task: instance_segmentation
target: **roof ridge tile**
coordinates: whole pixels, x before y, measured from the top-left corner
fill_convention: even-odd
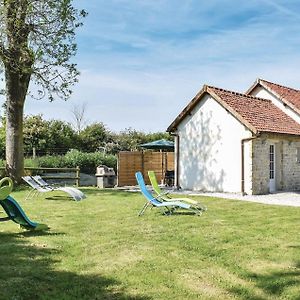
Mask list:
[[[280,87],[287,89],[293,90],[297,92],[300,92],[300,90],[298,89],[297,89],[290,87],[280,84],[276,83],[260,78],[259,77],[258,82],[263,81],[267,83],[269,83],[277,86]]]
[[[259,100],[262,100],[267,102],[271,102],[271,100],[269,99],[264,98],[256,97],[252,95],[248,95],[243,93],[229,90],[225,89],[212,86],[206,85],[207,88],[210,88],[225,92],[229,93],[234,95],[241,96],[248,98]]]

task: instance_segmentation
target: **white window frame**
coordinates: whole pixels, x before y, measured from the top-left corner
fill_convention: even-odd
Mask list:
[[[300,163],[300,147],[297,147],[296,150],[296,162],[299,163]]]

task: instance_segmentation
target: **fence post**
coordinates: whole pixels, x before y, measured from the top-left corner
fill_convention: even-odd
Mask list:
[[[78,165],[76,168],[76,186],[79,187],[80,183],[80,168]]]
[[[145,166],[144,162],[144,158],[145,160],[144,155],[144,150],[142,150],[141,153],[141,173],[142,173],[144,178],[145,178],[145,174],[144,173],[145,171],[144,164]]]
[[[119,186],[119,181],[120,181],[119,177],[120,171],[120,152],[118,152],[117,159],[117,186]]]

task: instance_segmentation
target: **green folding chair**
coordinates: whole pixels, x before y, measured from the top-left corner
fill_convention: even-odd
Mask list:
[[[154,207],[159,208],[164,215],[169,215],[173,213],[177,209],[181,209],[188,210],[193,213],[197,215],[201,215],[202,211],[192,205],[178,201],[163,201],[157,197],[153,196],[148,190],[145,184],[143,176],[141,172],[136,172],[135,174],[137,182],[140,188],[141,192],[147,200],[145,204],[139,213],[139,216],[143,215],[148,206],[151,205]]]
[[[156,176],[154,171],[148,171],[148,176],[150,180],[152,187],[158,198],[163,200],[164,201],[178,201],[185,202],[191,204],[201,210],[205,211],[207,210],[206,206],[205,206],[197,201],[189,198],[172,198],[169,193],[169,191],[163,192],[160,188],[157,181]]]

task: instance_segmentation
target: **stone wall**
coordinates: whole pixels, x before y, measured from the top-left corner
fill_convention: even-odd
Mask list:
[[[297,148],[300,148],[300,140],[295,140],[291,141],[287,141],[283,142],[283,151],[282,160],[283,166],[282,175],[283,173],[282,188],[284,190],[296,190],[294,191],[300,190],[300,164],[297,160]]]
[[[47,179],[47,183],[48,182],[51,184],[55,184],[59,185],[64,186],[64,185],[69,186],[75,185],[76,183],[75,179],[69,180],[71,179],[63,179],[59,177],[73,177],[74,175],[74,173],[46,173],[42,176],[46,176],[57,177],[57,179]],[[83,173],[80,173],[80,186],[96,186],[96,176]]]
[[[252,194],[264,194],[269,193],[269,150],[270,144],[275,144],[275,150],[276,158],[275,167],[276,190],[293,191],[300,190],[300,164],[297,160],[297,148],[300,148],[300,137],[296,137],[284,135],[265,134],[252,142]]]
[[[265,194],[269,192],[269,156],[268,158],[269,150],[269,143],[264,139],[259,138],[252,141],[252,194]]]

